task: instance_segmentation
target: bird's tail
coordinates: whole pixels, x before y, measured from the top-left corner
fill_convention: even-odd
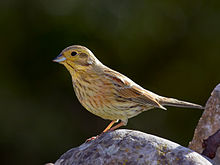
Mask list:
[[[164,105],[178,107],[191,108],[200,109],[204,109],[204,107],[200,105],[184,101],[182,101],[172,98],[163,97],[159,97],[158,100],[159,104],[163,105],[164,107]]]

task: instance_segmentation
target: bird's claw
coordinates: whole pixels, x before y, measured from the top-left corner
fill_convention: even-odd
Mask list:
[[[102,133],[96,136],[94,136],[86,140],[85,142],[88,142],[96,139],[104,134],[112,131],[111,129],[107,130],[106,132],[102,132]]]
[[[99,135],[95,136],[94,136],[90,138],[85,141],[86,143],[90,141],[95,140],[97,138],[98,138]]]

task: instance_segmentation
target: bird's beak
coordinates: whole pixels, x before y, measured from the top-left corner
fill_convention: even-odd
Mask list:
[[[54,60],[53,58],[53,62],[59,62],[57,63],[62,62],[66,60],[65,56],[64,58],[62,54],[59,54]]]

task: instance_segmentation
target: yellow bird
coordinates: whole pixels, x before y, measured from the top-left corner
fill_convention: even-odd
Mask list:
[[[96,115],[104,119],[107,119],[112,121],[103,132],[116,129],[121,126],[125,126],[127,123],[129,118],[131,118],[143,112],[153,108],[160,108],[166,110],[165,105],[170,106],[203,109],[203,107],[199,105],[183,101],[178,100],[173,98],[169,98],[158,95],[143,88],[137,84],[127,77],[120,73],[109,68],[101,63],[94,55],[90,50],[83,46],[78,45],[74,45],[64,49],[53,61],[64,65],[71,74],[74,90],[77,97],[80,102],[87,110]],[[118,122],[119,119],[121,122],[113,127],[112,127],[114,123]]]

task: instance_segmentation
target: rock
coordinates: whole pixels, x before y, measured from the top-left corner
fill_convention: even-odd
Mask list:
[[[63,154],[56,162],[55,165],[104,165],[121,164],[135,165],[139,164],[152,165],[164,164],[181,165],[212,165],[211,161],[196,152],[171,141],[155,136],[141,132],[137,131],[122,129],[114,131],[105,133],[99,137],[92,141],[86,142],[78,147],[72,149]]]
[[[194,136],[192,141],[190,142],[189,147],[191,149],[199,153],[202,153],[204,149],[202,147],[203,140],[206,139],[220,129],[220,84],[218,84],[214,89],[211,95],[206,104],[205,109],[201,117],[195,130]],[[216,164],[220,164],[220,148],[218,148],[216,155],[214,159],[214,162],[216,162]]]

